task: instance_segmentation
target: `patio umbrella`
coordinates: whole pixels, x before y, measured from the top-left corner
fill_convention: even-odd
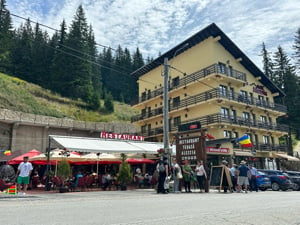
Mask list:
[[[75,154],[71,152],[66,152],[63,150],[59,149],[55,149],[55,150],[50,151],[50,163],[51,165],[55,165],[55,175],[56,177],[57,169],[57,164],[64,158],[66,158],[69,163],[70,163],[82,160],[80,155]],[[47,155],[43,153],[40,154],[35,156],[29,159],[29,161],[35,164],[40,165],[46,165],[47,163]],[[67,157],[65,154],[63,153],[67,153]]]
[[[16,164],[21,164],[19,163],[23,162],[23,158],[26,156],[30,158],[29,159],[37,155],[41,154],[41,152],[37,150],[34,149],[26,153],[16,157],[17,158],[14,158],[8,161],[7,164],[11,165]]]
[[[129,158],[125,160],[127,161],[125,162],[128,162],[130,164],[145,164],[143,163],[148,164],[153,164],[156,162],[150,159],[144,158],[133,159],[135,158]]]
[[[97,172],[98,174],[98,170],[99,164],[120,164],[121,162],[121,158],[113,154],[103,153],[99,154],[95,153],[88,153],[90,154],[82,155],[81,157],[81,161],[78,161],[71,164],[76,165],[84,165],[93,164],[97,164]]]

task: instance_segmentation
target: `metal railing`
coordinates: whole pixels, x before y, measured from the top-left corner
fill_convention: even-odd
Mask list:
[[[182,78],[178,80],[178,82],[171,83],[169,86],[169,91],[186,85],[197,81],[202,78],[212,74],[219,74],[226,75],[226,76],[234,78],[243,82],[247,81],[245,73],[232,69],[230,69],[226,67],[221,67],[220,64],[214,64],[205,68],[188,75],[187,75]],[[145,92],[132,104],[137,104],[155,97],[159,96],[163,94],[163,87],[154,90],[150,92]]]
[[[274,151],[287,152],[288,150],[288,145],[284,144],[273,144],[257,143],[252,143],[253,145],[253,147],[251,147],[257,151]],[[232,146],[234,147],[232,148],[237,149],[246,149],[241,146],[242,145],[236,144]],[[249,149],[248,147],[247,149]]]
[[[169,111],[171,112],[175,110],[183,109],[201,102],[204,102],[208,100],[216,98],[217,99],[226,99],[245,104],[257,107],[261,107],[265,109],[269,109],[282,112],[287,112],[287,106],[283,105],[260,100],[262,99],[245,97],[239,93],[233,92],[224,92],[217,88],[218,89],[212,89],[208,91],[183,99],[178,102],[174,102],[169,105]],[[163,107],[160,107],[153,110],[137,115],[136,115],[131,118],[131,122],[134,122],[145,119],[160,115],[163,113]]]
[[[289,127],[288,126],[283,124],[269,123],[264,123],[260,121],[256,120],[245,119],[241,117],[237,117],[233,118],[218,113],[216,114],[212,114],[202,117],[196,118],[192,120],[188,120],[183,122],[185,123],[199,121],[202,125],[203,126],[214,124],[220,125],[225,124],[230,124],[249,127],[250,128],[255,128],[268,130],[279,131],[288,132]],[[148,130],[140,131],[142,132],[138,135],[148,136],[152,136],[161,135],[163,132],[163,127],[157,127],[159,128],[155,128]],[[170,131],[173,132],[177,131],[177,128],[181,123],[174,125],[174,123],[170,123]]]

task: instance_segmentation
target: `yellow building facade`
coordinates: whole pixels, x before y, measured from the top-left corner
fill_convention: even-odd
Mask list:
[[[254,162],[259,168],[266,167],[266,162],[270,162],[279,155],[287,153],[287,145],[285,141],[279,143],[279,138],[288,134],[288,126],[277,124],[276,119],[286,114],[286,106],[274,103],[274,98],[281,98],[285,96],[255,65],[214,23],[202,30],[143,67],[131,74],[137,79],[139,90],[139,98],[133,107],[140,112],[137,116],[132,117],[132,123],[139,127],[140,135],[145,136],[145,140],[163,142],[163,85],[164,81],[163,72],[164,57],[169,59],[169,85],[168,89],[169,105],[169,136],[171,143],[178,130],[178,125],[196,121],[200,121],[202,128],[206,128],[208,133],[216,139],[207,143],[208,162],[214,165],[225,159],[232,163],[244,159]],[[254,146],[249,149],[244,149],[239,145],[225,140],[237,138],[248,133]],[[224,140],[219,142],[216,140]],[[217,145],[214,143],[222,143]]]

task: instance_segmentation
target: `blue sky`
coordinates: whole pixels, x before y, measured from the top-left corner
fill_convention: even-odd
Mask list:
[[[217,24],[232,40],[236,44],[261,68],[261,58],[260,54],[262,41],[266,44],[268,51],[275,52],[278,45],[282,46],[291,57],[293,51],[292,47],[296,31],[300,26],[300,4],[298,0],[187,0],[7,0],[7,7],[11,13],[27,18],[58,29],[63,19],[70,25],[77,8],[82,3],[88,21],[93,27],[97,43],[115,48],[119,45],[126,47],[133,51],[138,46],[146,59],[147,55],[156,58],[159,52],[163,53],[213,22]],[[24,21],[13,17],[13,22],[17,26]]]

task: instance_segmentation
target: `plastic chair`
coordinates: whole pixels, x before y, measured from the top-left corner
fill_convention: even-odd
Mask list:
[[[86,186],[86,179],[88,178],[84,177],[80,177],[79,176],[78,181],[77,187],[80,188],[81,191],[85,190]]]
[[[7,183],[2,179],[0,179],[0,190],[3,191],[6,189],[7,189],[13,185],[15,184],[13,183]]]

